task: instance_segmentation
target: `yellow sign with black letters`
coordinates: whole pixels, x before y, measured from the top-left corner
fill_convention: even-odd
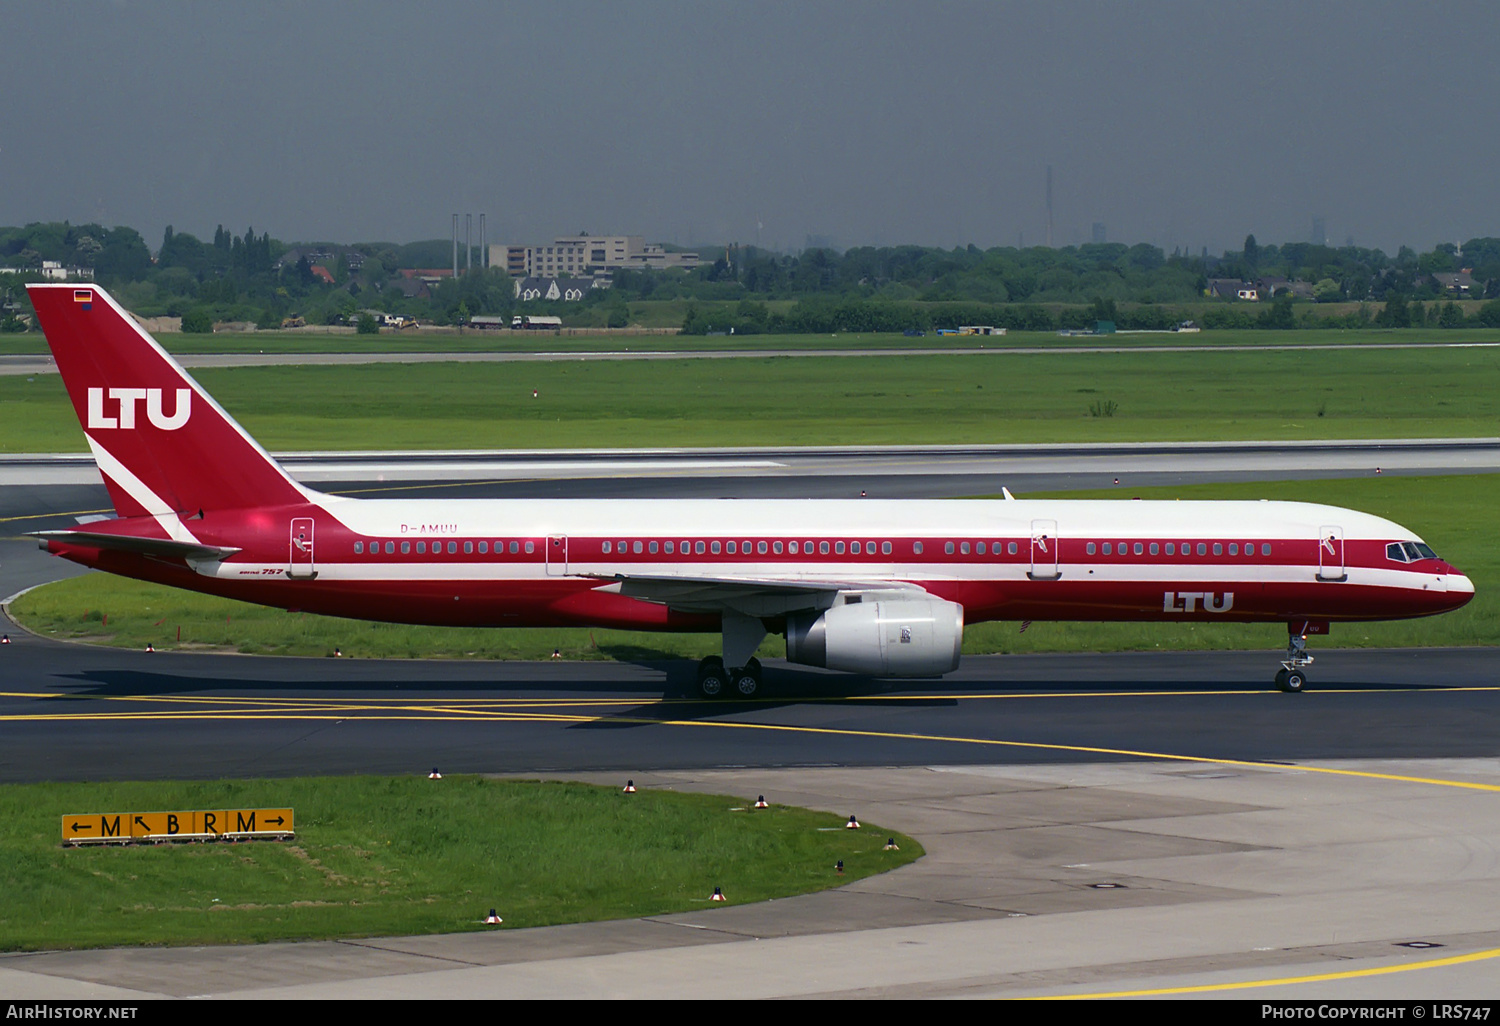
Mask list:
[[[286,837],[294,833],[294,816],[291,808],[264,808],[258,809],[200,810],[168,812],[119,812],[66,815],[62,817],[62,839],[64,844],[110,843],[231,840]]]

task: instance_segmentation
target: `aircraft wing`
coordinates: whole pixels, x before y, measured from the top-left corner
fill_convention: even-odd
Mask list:
[[[123,535],[111,533],[70,530],[29,532],[29,536],[38,538],[44,550],[52,540],[100,549],[134,553],[175,560],[203,561],[210,560],[221,561],[241,551],[241,548],[208,545],[200,543]]]
[[[925,593],[920,587],[900,582],[787,578],[704,577],[663,575],[637,575],[620,573],[612,575],[583,575],[609,582],[599,590],[611,590],[628,597],[659,603],[684,612],[733,612],[752,617],[780,616],[792,612],[827,609],[832,606],[837,595],[845,591]]]

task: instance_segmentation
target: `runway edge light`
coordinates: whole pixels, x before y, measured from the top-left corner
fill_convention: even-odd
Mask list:
[[[860,825],[855,815],[851,813],[846,824],[846,829],[855,830],[860,829]]]
[[[623,789],[623,793],[630,794],[636,793],[637,790],[633,782],[633,779],[628,779],[626,784]]]
[[[759,809],[769,808],[767,803],[764,795],[759,795],[754,805],[754,808]]]

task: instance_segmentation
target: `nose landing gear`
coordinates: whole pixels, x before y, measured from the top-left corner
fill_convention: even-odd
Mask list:
[[[1307,683],[1305,668],[1315,660],[1306,650],[1306,634],[1291,633],[1288,641],[1287,658],[1281,661],[1282,669],[1276,674],[1275,681],[1278,688],[1285,692],[1293,693],[1302,691]]]

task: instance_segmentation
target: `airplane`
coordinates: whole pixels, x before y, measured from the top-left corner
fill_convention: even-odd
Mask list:
[[[1328,505],[1279,501],[1138,501],[987,500],[615,500],[361,499],[320,493],[294,480],[102,287],[33,283],[28,292],[118,516],[69,529],[33,532],[46,552],[110,573],[275,607],[364,620],[454,626],[590,627],[722,633],[722,653],[698,664],[697,689],[705,697],[751,697],[760,690],[764,672],[754,654],[770,631],[784,635],[788,662],[881,677],[938,677],[958,667],[965,623],[1012,621],[1282,622],[1288,626],[1288,648],[1274,682],[1286,692],[1306,685],[1307,637],[1327,633],[1332,622],[1414,618],[1458,609],[1473,598],[1473,583],[1407,528],[1376,516]]]

